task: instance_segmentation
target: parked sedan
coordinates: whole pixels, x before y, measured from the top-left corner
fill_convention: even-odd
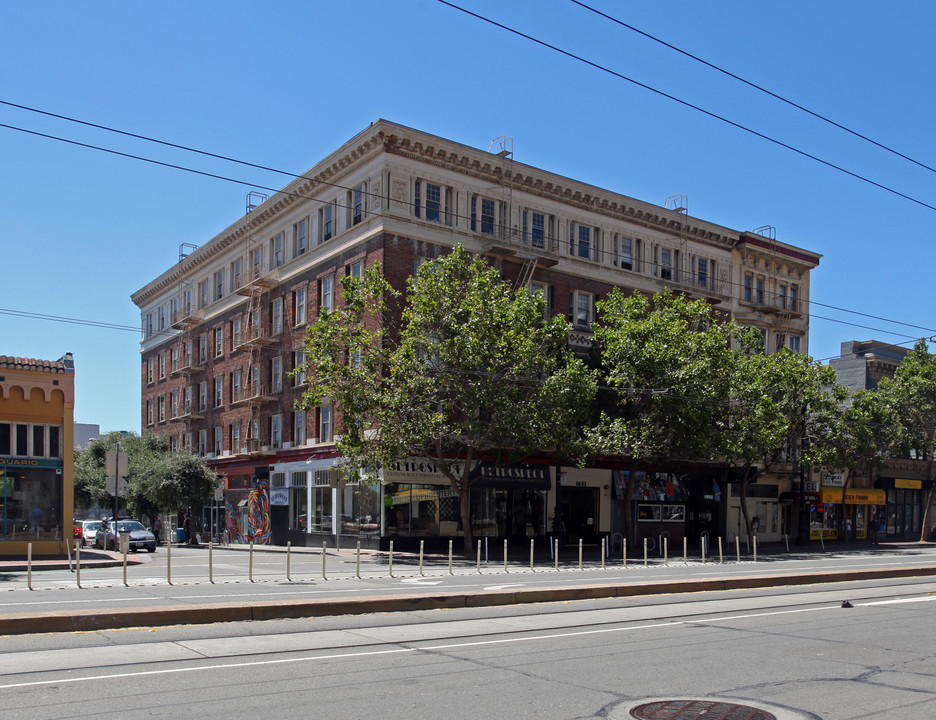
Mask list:
[[[117,523],[117,529],[115,534],[113,521],[108,522],[106,529],[98,531],[94,542],[97,548],[120,550],[119,538],[126,533],[129,537],[129,543],[128,550],[132,552],[143,550],[154,553],[156,549],[156,537],[139,522],[134,520],[122,520]]]
[[[77,532],[75,537],[83,548],[89,545],[95,545],[96,536],[103,524],[101,520],[84,520],[76,523]]]

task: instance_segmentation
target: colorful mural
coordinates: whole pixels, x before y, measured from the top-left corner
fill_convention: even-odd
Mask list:
[[[272,534],[268,485],[268,480],[257,478],[255,482],[255,487],[248,493],[248,541],[257,544],[270,544]]]

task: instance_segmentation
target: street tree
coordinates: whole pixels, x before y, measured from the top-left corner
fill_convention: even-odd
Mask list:
[[[595,377],[568,348],[569,326],[563,317],[547,317],[543,298],[526,287],[512,288],[491,265],[458,246],[445,257],[423,264],[409,282],[401,311],[399,294],[381,275],[379,265],[369,269],[362,278],[344,277],[341,284],[343,302],[331,312],[323,312],[308,330],[305,343],[310,383],[301,403],[307,411],[327,400],[341,410],[342,429],[336,445],[351,467],[371,475],[407,457],[429,460],[447,480],[458,499],[466,554],[474,543],[468,490],[480,480],[482,464],[510,464],[539,451],[574,453],[578,448],[579,426],[588,413],[596,388]]]
[[[925,339],[921,339],[898,365],[893,378],[882,378],[877,389],[884,397],[893,413],[898,434],[894,449],[898,456],[909,457],[922,461],[925,469],[926,491],[920,540],[926,540],[931,526],[931,510],[936,484],[936,467],[933,462],[936,451],[936,356],[930,354]]]
[[[76,507],[113,507],[113,497],[106,490],[106,457],[108,452],[116,450],[119,441],[122,452],[128,455],[127,491],[122,499],[127,512],[136,516],[154,518],[158,512],[174,512],[184,507],[186,502],[193,500],[201,502],[213,488],[214,476],[204,461],[187,450],[170,450],[166,438],[154,433],[143,434],[112,432],[93,440],[84,448],[75,448],[74,479]]]
[[[735,348],[726,426],[721,441],[721,453],[730,466],[736,469],[740,478],[740,504],[745,527],[749,534],[753,533],[753,519],[747,503],[749,486],[761,475],[782,463],[803,462],[818,464],[828,462],[826,444],[819,442],[803,442],[809,438],[829,436],[840,411],[839,404],[844,398],[844,390],[836,384],[834,370],[816,362],[807,355],[786,349],[770,354],[764,353],[761,341],[747,334]]]
[[[600,419],[590,432],[591,445],[599,453],[628,456],[636,463],[697,460],[715,457],[725,425],[734,354],[732,347],[741,330],[731,322],[722,322],[707,302],[667,291],[650,297],[637,293],[627,296],[615,288],[607,299],[598,303],[599,320],[593,331],[599,348],[606,383],[614,391],[613,402],[601,412]],[[625,499],[626,536],[632,538],[630,502],[633,494],[634,473],[630,473]]]

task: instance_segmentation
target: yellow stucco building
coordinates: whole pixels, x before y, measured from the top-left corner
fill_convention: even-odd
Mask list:
[[[73,470],[74,363],[70,353],[56,361],[0,356],[0,556],[25,557],[30,542],[34,556],[56,556],[66,554],[72,535],[74,501]]]

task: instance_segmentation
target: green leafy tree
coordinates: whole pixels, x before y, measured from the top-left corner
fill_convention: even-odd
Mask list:
[[[936,450],[936,357],[930,354],[925,340],[921,338],[897,367],[893,378],[882,378],[877,389],[885,398],[893,414],[898,433],[895,448],[896,454],[924,461],[926,484],[921,540],[926,540],[931,523],[931,510],[936,484],[934,457]]]
[[[507,464],[539,451],[577,452],[579,425],[588,413],[595,391],[595,377],[569,349],[567,321],[560,317],[546,318],[544,299],[525,288],[513,289],[490,264],[457,246],[448,256],[422,265],[409,283],[403,311],[397,311],[399,295],[374,266],[361,278],[347,277],[342,280],[342,304],[332,312],[322,312],[306,336],[307,366],[312,378],[301,405],[308,410],[329,399],[341,410],[343,428],[336,444],[352,468],[372,471],[411,456],[431,461],[448,480],[459,501],[466,554],[473,542],[468,490],[480,479],[480,463]]]
[[[215,477],[203,460],[186,450],[170,451],[165,437],[152,433],[142,434],[112,432],[93,440],[84,449],[75,449],[75,502],[78,507],[113,507],[113,497],[106,491],[106,457],[108,452],[116,450],[118,441],[128,457],[127,491],[122,501],[126,511],[135,516],[153,518],[157,512],[175,512],[191,501],[201,502],[212,489]]]
[[[739,470],[741,508],[746,530],[751,534],[753,521],[748,508],[747,495],[749,487],[759,475],[767,473],[778,464],[792,462],[796,457],[802,462],[821,465],[829,463],[828,446],[823,442],[804,443],[804,439],[828,437],[840,412],[839,404],[844,398],[844,390],[836,384],[833,370],[814,361],[809,356],[785,349],[771,355],[751,350],[752,337],[748,336],[736,347],[728,408],[727,425],[721,441],[721,453],[729,464]]]
[[[598,303],[600,322],[595,326],[594,335],[600,349],[607,384],[616,391],[616,400],[611,408],[605,408],[590,435],[592,446],[600,453],[629,456],[637,463],[695,460],[714,457],[720,446],[721,434],[724,430],[734,356],[732,345],[741,330],[732,323],[720,322],[710,305],[704,301],[666,291],[651,298],[642,294],[625,295],[615,288],[607,299]],[[625,499],[626,535],[631,538],[630,520],[634,473],[631,473]]]

